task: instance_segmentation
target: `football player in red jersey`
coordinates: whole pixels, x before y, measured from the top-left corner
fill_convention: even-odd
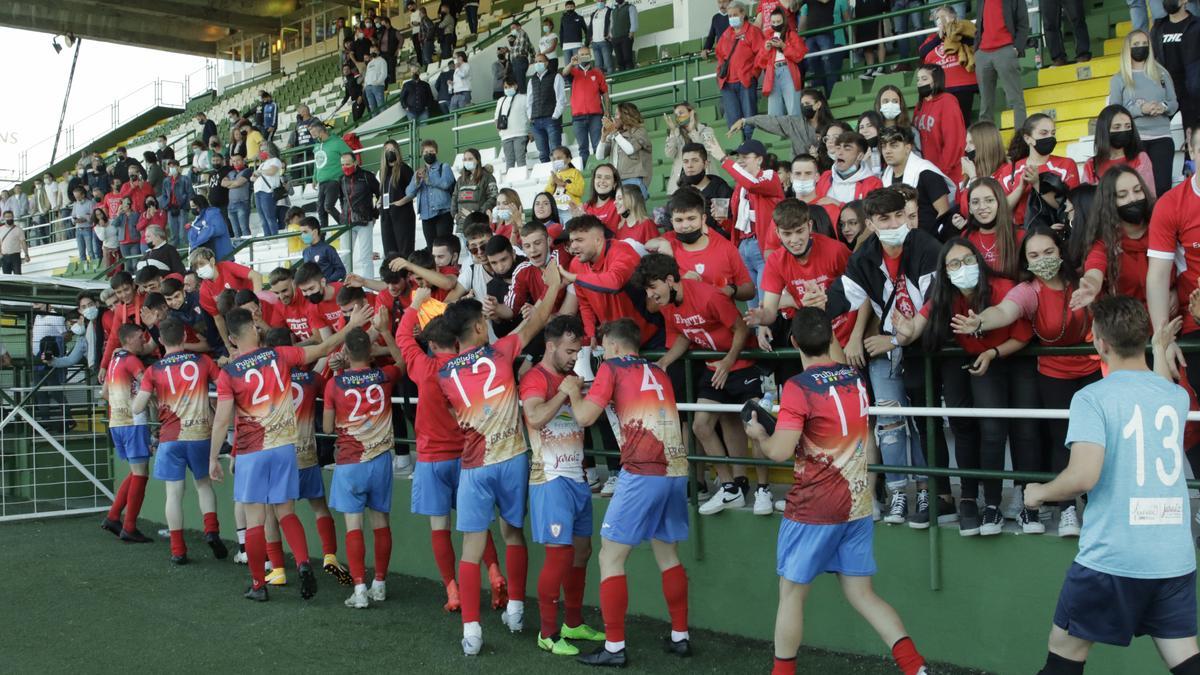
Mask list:
[[[876,571],[873,553],[872,497],[867,473],[868,397],[856,368],[835,362],[829,353],[833,330],[824,310],[813,307],[798,309],[790,328],[792,344],[800,350],[804,371],[786,382],[782,392],[780,415],[773,435],[769,435],[754,413],[746,428],[748,435],[760,443],[768,457],[779,462],[794,459],[794,483],[788,494],[777,545],[777,571],[780,578],[780,596],[775,631],[775,657],[773,675],[794,675],[801,638],[804,603],[813,580],[824,572],[836,573],[847,600],[872,626],[891,649],[895,661],[905,675],[925,673],[925,661],[917,651],[895,610],[874,592],[870,578]]]
[[[513,633],[523,629],[524,595],[528,560],[523,531],[529,468],[524,440],[520,432],[518,397],[513,361],[547,321],[562,280],[558,266],[549,266],[544,273],[547,286],[546,297],[539,301],[530,317],[509,335],[492,344],[487,343],[489,330],[480,301],[468,298],[452,304],[443,315],[457,336],[461,352],[443,365],[439,373],[439,386],[453,409],[466,438],[457,501],[457,528],[465,534],[459,579],[462,596],[463,648],[465,655],[477,655],[483,643],[479,617],[480,577],[479,562],[484,550],[488,529],[498,509],[501,517],[501,528],[506,544],[506,562],[510,598],[502,619]]]
[[[628,601],[625,562],[633,547],[649,540],[662,575],[662,586],[671,619],[671,633],[664,643],[669,652],[682,657],[691,654],[687,620],[687,575],[677,555],[677,543],[688,536],[687,459],[671,380],[661,368],[639,357],[640,327],[630,319],[620,319],[603,325],[599,331],[605,358],[585,399],[581,393],[579,377],[566,377],[559,386],[568,394],[576,421],[585,428],[597,422],[610,402],[614,405],[621,432],[621,472],[601,529],[602,545],[599,557],[601,571],[600,602],[607,637],[604,646],[578,659],[588,665],[624,667],[627,661],[625,650],[625,617]]]
[[[217,459],[231,422],[235,422],[234,454],[238,469],[234,477],[234,499],[244,505],[247,522],[247,550],[253,583],[244,596],[250,600],[267,601],[264,563],[266,544],[263,526],[268,505],[272,509],[292,550],[300,571],[302,597],[309,599],[316,593],[316,579],[308,560],[307,543],[303,527],[294,512],[294,501],[299,495],[299,475],[294,447],[297,435],[290,383],[284,377],[293,367],[305,365],[327,355],[343,341],[350,328],[345,328],[317,345],[304,347],[261,348],[253,316],[246,310],[239,308],[231,311],[225,320],[233,354],[218,378],[218,400],[210,444],[209,471],[213,480],[222,481],[225,474]],[[373,308],[364,305],[352,314],[349,326],[359,325],[373,314]]]
[[[215,496],[208,473],[208,447],[211,406],[208,399],[209,384],[214,383],[220,372],[214,361],[205,355],[190,353],[185,349],[187,327],[178,319],[167,317],[158,322],[159,339],[166,349],[165,356],[146,370],[132,406],[135,415],[145,412],[153,394],[158,400],[159,443],[153,474],[155,479],[164,481],[166,485],[165,514],[169,530],[172,563],[185,565],[188,561],[186,545],[183,538],[183,497],[185,490],[185,470],[191,469],[202,514],[206,541],[217,559],[226,558],[227,550],[220,538]]]
[[[152,541],[137,530],[136,522],[144,497],[151,452],[149,446],[150,435],[146,413],[135,414],[131,407],[144,367],[137,355],[145,349],[145,331],[141,326],[125,323],[112,333],[117,335],[119,347],[113,352],[108,375],[103,384],[103,391],[109,405],[108,424],[117,456],[129,463],[129,472],[119,488],[106,519],[101,523],[101,527],[127,542],[146,543]]]

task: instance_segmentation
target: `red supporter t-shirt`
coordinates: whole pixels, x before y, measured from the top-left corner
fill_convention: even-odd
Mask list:
[[[431,355],[422,350],[415,338],[415,331],[419,325],[417,310],[408,309],[404,312],[397,330],[396,340],[406,364],[408,376],[417,388],[418,396],[415,420],[417,460],[423,462],[436,462],[461,457],[464,445],[464,436],[438,383],[438,371],[455,355],[440,353]]]
[[[504,462],[525,452],[525,441],[520,431],[518,403],[518,388],[512,364],[525,345],[515,331],[492,344],[484,345],[459,354],[446,361],[438,373],[439,386],[452,408],[465,437],[461,468],[467,469]]]
[[[356,464],[370,461],[394,447],[391,392],[403,373],[395,366],[385,366],[380,368],[350,369],[332,377],[325,383],[324,394],[325,405],[334,408],[336,439],[336,464]]]
[[[905,317],[911,318],[916,315],[917,310],[909,294],[907,282],[900,269],[900,256],[892,257],[884,253],[883,258],[889,277],[892,281],[895,297],[892,303],[892,311],[898,311]],[[884,317],[885,322],[888,317]]]
[[[815,282],[825,291],[844,273],[850,256],[850,250],[840,242],[820,234],[812,233],[812,244],[805,261],[801,261],[784,248],[767,259],[762,278],[762,288],[764,292],[780,294],[787,293],[792,296],[797,306],[801,306],[805,292],[804,285],[808,282]],[[854,327],[857,309],[835,317],[832,325],[837,341],[844,346],[848,341]]]
[[[231,261],[216,262],[217,276],[211,280],[202,280],[199,291],[199,299],[201,308],[212,316],[216,316],[218,312],[216,301],[217,296],[225,290],[253,290],[249,275],[251,269],[247,267]]]
[[[1144,235],[1140,238],[1134,239],[1127,236],[1122,231],[1120,243],[1121,252],[1117,260],[1119,269],[1115,294],[1133,297],[1146,303],[1146,290],[1145,285],[1148,268],[1148,236]],[[1103,240],[1094,243],[1087,256],[1084,265],[1084,272],[1094,269],[1100,272],[1107,284],[1108,264],[1107,252]],[[1115,291],[1109,289],[1110,294]]]
[[[343,286],[343,282],[328,282],[326,287],[334,292],[327,294],[330,299],[325,299],[315,305],[320,315],[329,326],[337,326],[343,317],[340,307],[336,301],[337,294]]]
[[[1149,232],[1147,257],[1174,262],[1178,276],[1176,287],[1179,308],[1187,308],[1190,294],[1197,288],[1200,277],[1200,191],[1196,184],[1196,178],[1192,177],[1167,192],[1156,202],[1152,214]],[[1183,321],[1182,334],[1188,334],[1200,328],[1189,311],[1182,311]]]
[[[632,239],[643,244],[659,236],[659,231],[653,220],[647,218],[632,226],[629,226],[622,220],[613,236],[618,239]]]
[[[1091,315],[1086,310],[1068,311],[1069,299],[1076,287],[1070,285],[1062,292],[1046,286],[1039,278],[1016,285],[1004,298],[1013,302],[1021,309],[1023,317],[1031,321],[1034,332],[1043,346],[1068,346],[1091,343]],[[1038,371],[1043,375],[1060,379],[1075,379],[1093,374],[1100,368],[1099,355],[1078,355],[1074,356],[1038,356]]]
[[[674,392],[669,376],[656,365],[636,356],[625,356],[606,359],[601,365],[585,399],[602,408],[612,403],[618,420],[622,470],[638,475],[686,476],[688,468]]]
[[[291,304],[282,304],[278,306],[285,324],[298,341],[304,341],[316,337],[321,329],[330,326],[317,308],[298,292],[295,292]],[[266,315],[264,306],[264,319]]]
[[[992,51],[1004,47],[1013,46],[1014,39],[1004,20],[1003,0],[983,0],[983,28],[982,35],[978,37],[978,48],[985,51]]]
[[[521,307],[527,304],[534,305],[543,298],[548,290],[542,275],[543,269],[526,260],[520,263],[514,271],[512,281],[504,298],[505,305],[515,312],[519,312]],[[567,294],[567,287],[563,286],[559,291],[552,311],[557,312],[561,306]],[[550,251],[550,259],[547,264],[559,264],[560,257],[557,250]]]
[[[187,352],[175,352],[160,359],[147,369],[140,385],[141,390],[154,394],[158,400],[159,438],[160,443],[174,441],[199,441],[211,439],[212,415],[208,395],[210,382],[215,383],[220,375],[220,370],[214,361],[206,355]]]
[[[585,213],[595,216],[603,222],[610,232],[615,234],[620,224],[620,217],[617,211],[615,199],[610,199],[602,204],[599,202],[586,202],[582,205]]]
[[[823,525],[844,523],[871,516],[872,504],[867,470],[868,400],[866,390],[856,369],[846,365],[828,363],[811,366],[785,383],[782,392],[777,430],[800,431],[803,435],[795,450],[794,483],[787,495],[784,517],[795,522]]]
[[[1052,172],[1058,175],[1069,189],[1077,187],[1080,183],[1079,171],[1075,162],[1068,158],[1051,155],[1044,164],[1038,167],[1038,173]],[[1024,158],[1013,164],[1006,164],[997,171],[998,178],[1006,194],[1011,194],[1017,187],[1022,179],[1023,172],[1028,158]],[[1039,187],[1035,184],[1027,188],[1022,198],[1013,210],[1013,222],[1017,225],[1023,224],[1029,195],[1031,190],[1035,190]]]
[[[291,369],[305,366],[304,348],[284,346],[275,348],[262,348],[234,358],[221,369],[217,388],[219,401],[233,400],[235,405],[234,455],[240,455],[295,444],[297,440],[294,405],[291,388]]]
[[[670,244],[673,256],[678,264],[681,274],[694,271],[707,283],[719,289],[732,285],[739,286],[752,281],[745,264],[735,246],[723,237],[717,235],[710,230],[705,248],[697,250],[688,250],[678,239],[675,231],[669,231],[661,237]]]
[[[291,393],[295,409],[297,433],[296,452],[298,469],[304,469],[317,465],[318,459],[315,431],[315,400],[324,392],[325,380],[322,375],[305,368],[293,368],[291,372]]]
[[[382,309],[387,309],[389,313],[390,324],[390,328],[394,333],[397,328],[404,310],[408,307],[411,299],[411,295],[403,294],[399,297],[393,296],[390,290],[386,287],[375,294],[375,306],[377,310]]]
[[[1002,272],[998,267],[1000,262],[996,231],[986,232],[977,228],[968,231],[965,238],[973,244],[979,251],[984,260],[993,272]],[[1016,229],[1015,234],[1015,251],[1019,251],[1019,247],[1023,240],[1024,234],[1024,229]]]
[[[977,85],[977,79],[974,72],[968,72],[959,61],[957,52],[946,52],[944,44],[940,43],[924,56],[924,63],[930,65],[938,65],[943,68],[945,76],[945,85],[947,90],[973,86]],[[928,44],[938,38],[935,33],[926,38],[924,44]]]
[[[682,299],[679,305],[669,304],[661,308],[667,335],[667,346],[671,345],[681,336],[701,349],[727,352],[732,348],[733,327],[741,315],[732,300],[705,282],[685,279],[681,281]],[[753,365],[753,361],[738,359],[731,370],[739,370]],[[705,363],[710,370],[715,370],[717,361]]]
[[[971,355],[978,355],[993,348],[998,347],[1011,338],[1028,343],[1033,337],[1033,329],[1028,319],[1023,317],[1008,326],[987,331],[982,337],[977,338],[973,335],[955,334],[957,344]],[[992,307],[1004,300],[1014,286],[1014,282],[1004,277],[992,276],[989,284],[991,292],[990,299]],[[954,315],[966,315],[973,307],[965,296],[956,292],[951,310]],[[932,299],[922,307],[920,314],[927,319],[931,316]]]

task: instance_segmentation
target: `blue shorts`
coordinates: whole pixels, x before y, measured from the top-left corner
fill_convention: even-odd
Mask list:
[[[571,545],[574,537],[591,537],[593,529],[592,516],[592,493],[587,483],[564,477],[556,477],[544,483],[529,486],[530,517],[532,537],[538,544]]]
[[[503,520],[514,527],[523,528],[529,475],[529,456],[524,453],[499,463],[462,470],[457,495],[457,530],[461,532],[481,532],[488,529],[497,509]]]
[[[391,509],[393,478],[393,472],[390,453],[384,453],[366,462],[335,465],[329,492],[329,507],[341,513],[362,513],[365,507],[379,513],[389,513]]]
[[[116,451],[119,458],[133,464],[148,462],[151,454],[149,448],[150,434],[148,425],[132,425],[109,428],[110,430]]]
[[[1142,579],[1117,576],[1093,570],[1074,562],[1067,572],[1052,622],[1075,637],[1090,641],[1119,646],[1128,646],[1134,636],[1149,635],[1163,640],[1197,636],[1196,571],[1181,576],[1161,579]]]
[[[160,443],[157,451],[153,469],[153,479],[165,481],[183,481],[186,476],[185,470],[190,469],[194,478],[198,480],[208,478],[209,470],[210,440],[194,440],[192,441],[169,441]]]
[[[809,584],[819,575],[826,572],[850,576],[873,576],[877,570],[873,555],[873,520],[869,517],[864,517],[846,523],[832,524],[806,524],[783,518],[779,531],[777,543],[777,574],[791,582],[799,584]]]
[[[290,444],[247,454],[237,454],[235,460],[234,483],[234,498],[236,502],[255,504],[279,504],[297,499],[299,479],[294,447]]]
[[[319,499],[325,497],[325,488],[323,480],[321,466],[315,465],[303,469],[299,469],[299,488],[298,499]]]
[[[687,477],[676,477],[633,474],[628,471],[620,471],[616,488],[603,521],[601,537],[620,544],[634,546],[650,539],[671,543],[686,540],[689,529],[689,517],[687,499]]]
[[[435,462],[417,462],[412,476],[411,513],[429,516],[449,516],[455,503],[461,470],[461,459],[451,459]]]

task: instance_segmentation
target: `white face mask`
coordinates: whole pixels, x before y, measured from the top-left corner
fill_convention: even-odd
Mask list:
[[[212,280],[216,275],[215,268],[211,265],[205,265],[198,268],[196,271],[198,277],[203,280]]]
[[[729,25],[735,29],[739,28],[742,24],[742,17],[737,16],[735,17],[729,17]]]
[[[793,180],[792,183],[793,190],[796,195],[805,195],[810,194],[815,191],[816,181],[812,180]]]
[[[510,209],[503,207],[498,207],[493,210],[493,215],[496,221],[505,221],[509,220],[512,214]]]
[[[465,171],[472,172],[476,169],[476,162],[472,160],[468,160],[463,162],[463,167]]]
[[[76,336],[80,336],[84,334],[85,330],[84,326],[79,323],[73,323],[70,328],[70,332]]]
[[[886,119],[893,120],[900,116],[901,110],[899,103],[890,101],[881,104],[880,109],[881,115]]]
[[[905,223],[896,228],[884,230],[877,230],[877,235],[881,243],[886,246],[895,247],[899,247],[904,243],[909,231],[909,226]]]
[[[98,317],[99,313],[99,309],[93,306],[89,306],[81,311],[81,313],[85,319],[90,321],[94,320]]]
[[[975,265],[963,265],[956,270],[948,272],[949,279],[956,287],[962,290],[972,290],[978,285],[979,277],[979,267],[976,263]]]
[[[552,162],[552,169],[555,171],[563,171],[566,167],[566,161],[559,159],[554,159]]]

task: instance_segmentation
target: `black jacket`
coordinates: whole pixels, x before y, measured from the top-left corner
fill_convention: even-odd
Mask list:
[[[343,175],[340,182],[341,186],[341,204],[343,208],[342,212],[341,225],[359,225],[368,224],[374,221],[378,214],[375,204],[375,198],[380,195],[380,188],[377,178],[370,172],[365,170],[360,167],[350,176]]]
[[[571,11],[564,12],[560,19],[560,42],[564,44],[578,42],[586,45],[590,43],[590,38],[587,23],[579,13],[571,9]]]
[[[1183,46],[1181,52],[1182,62],[1177,63],[1174,58],[1167,59],[1163,44],[1165,29],[1171,19],[1165,17],[1155,22],[1152,28],[1150,40],[1156,59],[1170,74],[1178,99],[1191,101],[1200,98],[1200,20],[1189,13],[1184,23],[1181,42]],[[1187,125],[1191,120],[1185,119],[1183,124]]]
[[[893,334],[891,318],[894,286],[886,270],[882,245],[876,236],[870,236],[850,257],[844,274],[830,286],[827,292],[826,312],[831,319],[851,310],[859,308],[864,302],[870,302],[876,315],[881,321],[881,333]],[[908,233],[902,249],[900,270],[905,279],[909,297],[918,311],[923,306],[929,294],[936,271],[941,245],[936,238],[923,230],[913,229]]]
[[[418,115],[429,111],[435,100],[432,89],[428,83],[418,77],[406,81],[401,88],[400,97],[400,102],[405,111]]]
[[[703,49],[712,51],[720,37],[729,27],[729,20],[727,15],[718,12],[713,15],[710,24],[710,29],[706,37],[703,45]]]
[[[1020,55],[1026,51],[1030,27],[1026,5],[1024,0],[1002,0],[1003,14],[1006,28],[1013,38],[1015,47]],[[984,20],[984,8],[985,2],[981,1],[977,3],[977,16],[976,45],[982,42],[985,29]]]

